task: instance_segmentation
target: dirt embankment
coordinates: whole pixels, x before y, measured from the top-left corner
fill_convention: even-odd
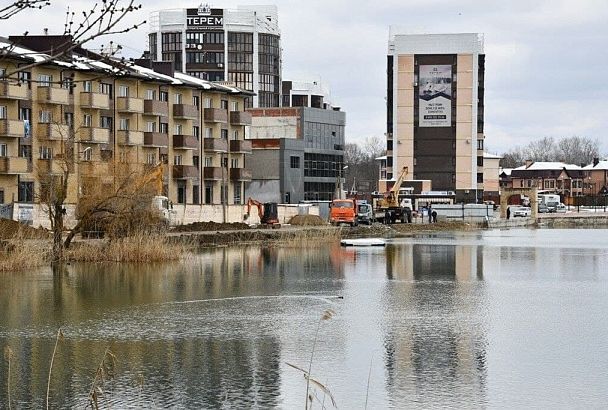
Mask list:
[[[181,225],[176,226],[170,231],[175,232],[194,232],[199,231],[203,232],[214,231],[227,231],[242,230],[246,230],[250,229],[250,225],[243,223],[228,223],[206,222],[196,222],[191,224]]]

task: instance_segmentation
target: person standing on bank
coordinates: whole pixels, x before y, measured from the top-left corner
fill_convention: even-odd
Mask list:
[[[508,221],[509,218],[510,220],[510,207],[507,207],[506,216]]]
[[[433,211],[431,206],[429,203],[428,210],[428,222],[431,223],[432,223],[432,213],[436,211]]]
[[[434,209],[432,212],[432,219],[433,223],[436,223],[437,221],[437,213]]]

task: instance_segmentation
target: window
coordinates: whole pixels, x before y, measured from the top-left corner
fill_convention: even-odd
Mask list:
[[[236,182],[234,183],[233,192],[233,198],[234,204],[241,204],[241,199],[242,183],[240,182]]]
[[[193,126],[192,129],[192,135],[198,140],[199,140],[200,134],[200,130],[199,126]]]
[[[32,147],[28,145],[22,145],[20,148],[20,157],[29,159],[31,162],[32,156]]]
[[[207,167],[212,167],[212,162],[213,164],[212,157],[205,157],[204,160],[204,166]]]
[[[300,167],[300,157],[298,156],[290,156],[290,167],[293,169],[299,169]]]
[[[175,93],[175,104],[182,104],[182,95],[181,93],[177,93],[176,95]]]
[[[484,162],[483,164],[483,158],[482,156],[478,156],[477,159],[477,166],[483,166]]]
[[[239,168],[239,162],[238,158],[232,158],[231,161],[231,168]]]
[[[193,103],[192,103],[195,107],[199,108],[200,103],[200,99],[199,96],[193,96]]]
[[[156,154],[154,153],[147,153],[146,158],[146,163],[149,164],[156,164]]]
[[[159,132],[164,134],[168,134],[168,123],[162,123],[161,121],[160,125]]]
[[[175,124],[175,134],[173,135],[183,135],[183,125],[181,124]]]
[[[193,157],[193,166],[194,166],[198,169],[200,169],[200,161],[199,156],[195,155]]]
[[[221,137],[222,139],[226,139],[227,141],[228,137],[228,130],[226,129],[221,129]]]
[[[483,173],[477,173],[477,183],[483,183]]]
[[[208,97],[207,96],[204,100],[204,108],[212,108],[212,99]]]
[[[8,156],[7,145],[8,144],[0,144],[0,157],[6,157]]]
[[[7,119],[7,106],[0,106],[0,119]]]
[[[64,115],[64,123],[70,126],[72,126],[74,123],[74,113],[70,112],[65,112]]]
[[[93,151],[92,147],[88,147],[83,150],[83,160],[86,161],[92,161],[92,151]]]
[[[149,132],[156,132],[156,122],[152,121],[147,121],[146,124],[146,131]]]
[[[129,97],[129,87],[127,86],[121,85],[119,86],[118,95],[120,97]]]
[[[200,189],[199,185],[194,185],[192,186],[193,194],[193,204],[199,204],[200,202],[200,192],[199,194]]]
[[[100,127],[103,128],[111,129],[112,127],[112,117],[105,116],[101,116],[100,119]]]
[[[205,138],[213,138],[213,129],[209,127],[205,128]]]
[[[39,114],[39,122],[42,123],[51,123],[52,121],[52,112],[47,110],[41,110]]]
[[[5,201],[4,190],[1,190],[0,188],[0,204],[4,204]]]
[[[34,182],[19,182],[18,187],[18,201],[21,202],[33,202],[34,198]]]
[[[146,99],[149,100],[155,100],[156,98],[156,90],[152,89],[147,89],[146,92]]]
[[[239,110],[239,106],[238,102],[234,101],[232,102],[231,103],[232,111],[237,111]]]
[[[83,119],[83,126],[86,127],[92,127],[92,115],[88,114],[84,114]]]
[[[119,130],[129,130],[129,119],[127,118],[121,118],[119,121]]]
[[[42,146],[40,148],[40,159],[52,159],[53,155],[52,154],[52,147]]]
[[[221,109],[226,109],[227,111],[228,107],[228,101],[226,100],[221,100]]]
[[[168,92],[166,91],[160,91],[159,98],[159,100],[164,102],[168,102],[169,96]]]
[[[88,92],[88,93],[92,92],[92,81],[88,80],[87,80],[83,82],[83,86],[84,92]]]
[[[38,77],[38,85],[41,86],[46,87],[50,87],[52,83],[53,79],[52,75],[50,75],[40,74]]]
[[[179,180],[177,190],[177,202],[181,204],[185,204],[186,202],[186,187],[184,182]]]
[[[23,71],[24,72],[20,72],[16,75],[18,75],[19,83],[26,83],[28,87],[28,89],[31,89],[31,81],[32,75],[31,77],[31,72],[27,72]]]
[[[112,97],[112,84],[102,83],[100,83],[99,89],[101,94],[110,95],[108,96]]]
[[[206,182],[205,185],[205,204],[212,204],[213,202],[213,184],[209,182]]]
[[[233,133],[233,140],[238,140],[239,138],[239,132],[238,130],[234,130]]]
[[[182,155],[175,155],[174,158],[174,165],[182,165]]]
[[[477,149],[479,150],[483,150],[484,148],[484,140],[482,139],[478,139],[477,142]]]

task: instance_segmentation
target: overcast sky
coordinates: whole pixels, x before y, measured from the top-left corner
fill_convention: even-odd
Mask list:
[[[512,0],[499,2],[487,0],[462,0],[433,3],[408,0],[382,0],[373,2],[356,0],[277,0],[282,37],[284,78],[298,80],[319,77],[330,87],[334,102],[342,106],[347,115],[347,142],[358,142],[369,136],[383,136],[385,129],[386,55],[389,25],[395,25],[413,33],[479,32],[485,34],[486,73],[485,116],[486,147],[492,152],[500,153],[539,137],[580,135],[600,139],[603,154],[608,153],[608,142],[603,139],[608,125],[608,105],[601,102],[608,94],[608,80],[603,77],[608,61],[606,46],[608,39],[608,0]],[[27,29],[33,34],[48,26],[51,35],[63,31],[63,16],[68,4],[78,10],[91,9],[93,1],[52,1],[52,6],[40,11],[32,11],[2,23],[2,35],[17,34]],[[130,22],[146,19],[151,11],[171,7],[197,7],[198,1],[175,1],[144,0],[142,9],[132,16]],[[127,56],[138,56],[146,48],[147,26],[120,38]],[[274,2],[242,0],[210,2],[213,8],[230,8],[240,4],[270,4]]]

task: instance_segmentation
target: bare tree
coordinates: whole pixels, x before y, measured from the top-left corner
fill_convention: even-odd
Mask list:
[[[537,162],[542,161],[561,162],[580,165],[591,163],[595,157],[599,157],[599,140],[586,137],[575,136],[558,139],[557,141],[551,137],[544,137],[540,139],[532,141],[523,147],[515,147],[503,154],[503,158],[501,161],[501,166],[507,168],[512,168],[520,166],[524,164],[526,160]]]
[[[361,145],[354,143],[346,144],[344,155],[344,162],[348,167],[346,174],[346,188],[349,189],[354,186],[356,190],[361,186],[363,191],[367,190],[372,191],[376,186],[379,176],[378,164],[375,159],[385,153],[385,141],[379,137],[367,137]]]
[[[588,164],[592,162],[594,158],[599,158],[599,141],[596,139],[591,139],[586,137],[574,136],[573,137],[561,139],[558,143],[558,150],[563,162],[580,165],[583,164]]]
[[[127,26],[123,24],[127,16],[143,7],[132,0],[124,2],[120,0],[102,0],[94,3],[91,9],[77,13],[68,7],[65,19],[63,32],[64,40],[58,44],[54,44],[52,48],[47,50],[37,50],[35,61],[21,66],[13,70],[8,70],[0,75],[0,79],[5,78],[18,79],[18,73],[28,70],[35,66],[42,65],[54,60],[60,60],[67,56],[71,56],[73,51],[82,47],[93,40],[121,33],[125,33],[137,29],[147,21],[144,20],[137,24]],[[51,5],[51,1],[27,0],[18,0],[0,10],[0,20],[8,20],[16,14],[28,9],[40,9]],[[12,56],[18,44],[11,43],[0,48],[0,60]],[[111,54],[115,54],[122,46],[118,45],[111,47]],[[22,39],[28,37],[28,32],[24,32]]]

